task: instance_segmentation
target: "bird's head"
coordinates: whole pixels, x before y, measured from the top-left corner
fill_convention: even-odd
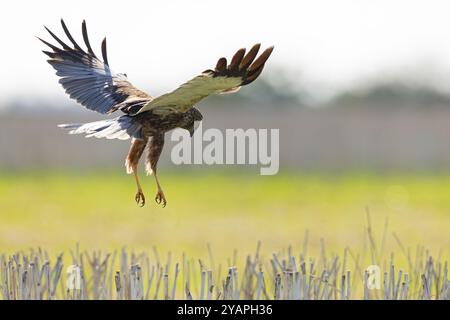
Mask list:
[[[190,110],[186,112],[186,125],[181,128],[183,128],[189,131],[191,137],[192,137],[195,131],[199,126],[203,118],[203,117],[199,110],[195,108],[191,108]]]

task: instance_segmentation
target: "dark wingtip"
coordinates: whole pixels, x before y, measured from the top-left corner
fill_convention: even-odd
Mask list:
[[[96,57],[95,53],[94,53],[89,41],[87,30],[86,22],[83,18],[82,25],[82,33],[83,39],[88,50],[89,54],[90,54],[94,57]]]
[[[42,52],[51,58],[54,58],[56,54],[53,52],[48,51],[44,50],[42,50]]]
[[[226,70],[227,64],[227,59],[224,57],[223,57],[219,59],[216,65],[215,70],[218,72],[222,72],[222,71]]]
[[[254,44],[250,50],[250,51],[254,50],[259,51],[260,47],[261,47],[261,43],[257,43],[255,44]]]
[[[63,26],[64,31],[66,31],[67,27],[65,22],[63,18],[61,18],[60,21],[62,28]]]
[[[105,65],[109,66],[109,64],[107,56],[107,55],[106,38],[107,37],[105,37],[102,42],[101,46],[102,52],[103,61]]]
[[[245,48],[241,48],[235,53],[228,67],[231,71],[236,71],[239,69],[239,65],[240,65],[244,57],[246,50]]]
[[[49,34],[66,50],[71,50],[71,48],[67,45],[59,38],[48,28],[44,25],[44,27]]]
[[[62,50],[57,47],[42,39],[36,36],[36,38],[48,46],[56,52],[60,51]]]
[[[239,66],[239,70],[244,70],[248,68],[252,63],[259,51],[261,45],[259,42],[252,47],[244,57],[241,62]]]
[[[242,84],[242,85],[246,85],[253,82],[254,81],[259,77],[263,70],[266,62],[270,56],[275,46],[271,46],[264,50],[264,51],[248,68],[246,77]]]
[[[85,52],[82,49],[76,42],[70,33],[63,19],[61,18],[60,22],[61,22],[62,27],[67,37],[71,42],[76,50],[80,50],[78,51]]]
[[[274,46],[271,46],[264,51],[250,66],[248,70],[249,73],[252,73],[260,69],[261,66],[263,66],[270,56],[274,48]]]

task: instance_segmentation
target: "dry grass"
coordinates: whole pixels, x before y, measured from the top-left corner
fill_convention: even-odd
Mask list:
[[[213,249],[208,245],[209,259],[208,263],[199,259],[188,259],[183,253],[181,261],[175,261],[169,251],[163,263],[155,246],[151,255],[145,252],[136,253],[125,248],[109,253],[99,251],[81,252],[78,245],[74,251],[70,251],[70,267],[65,267],[62,253],[53,262],[47,252],[41,249],[0,256],[1,290],[3,299],[30,299],[34,300],[49,299],[112,299],[127,300],[156,299],[222,299],[226,300],[247,299],[289,299],[312,300],[335,299],[383,299],[394,300],[417,299],[450,299],[450,285],[447,262],[433,256],[423,246],[418,246],[415,255],[405,248],[395,234],[401,253],[406,256],[407,268],[401,269],[395,264],[394,253],[390,253],[388,261],[380,259],[385,255],[382,249],[384,237],[379,247],[374,238],[368,214],[367,244],[365,252],[357,253],[345,247],[342,255],[327,255],[323,240],[320,256],[308,256],[308,233],[306,233],[302,250],[296,254],[292,247],[270,256],[262,256],[260,252],[260,241],[255,252],[246,256],[245,261],[238,261],[236,249],[226,268],[215,263]],[[365,261],[380,266],[379,289],[369,289],[370,275],[365,266]],[[244,264],[242,269],[236,268],[237,264]]]

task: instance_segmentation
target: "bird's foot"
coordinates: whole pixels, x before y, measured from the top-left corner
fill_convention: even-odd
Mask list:
[[[166,199],[162,190],[159,190],[156,195],[155,198],[156,203],[158,204],[162,204],[163,209],[165,207],[167,203]]]
[[[145,197],[142,191],[143,190],[138,190],[136,194],[135,199],[136,203],[141,207],[143,207],[145,204]]]

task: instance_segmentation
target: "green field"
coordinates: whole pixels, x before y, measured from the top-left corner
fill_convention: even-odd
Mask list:
[[[435,254],[448,255],[450,246],[450,175],[378,175],[372,174],[322,175],[281,174],[277,176],[261,176],[238,172],[174,173],[162,170],[160,174],[169,205],[163,209],[153,202],[155,187],[152,177],[141,176],[148,203],[143,209],[134,204],[135,187],[132,177],[121,173],[66,173],[2,173],[0,180],[0,252],[9,252],[40,246],[52,252],[73,248],[77,242],[85,249],[115,249],[124,247],[147,250],[155,246],[162,252],[170,250],[175,254],[185,253],[198,257],[207,256],[207,242],[211,245],[219,259],[231,256],[235,248],[242,254],[254,252],[257,241],[262,240],[262,251],[266,253],[277,252],[290,245],[296,248],[302,248],[305,230],[309,230],[309,253],[318,253],[320,245],[320,238],[324,238],[327,250],[341,254],[345,245],[357,251],[365,246],[366,207],[370,213],[376,241],[381,243],[385,233],[385,252],[398,251],[399,247],[391,232],[396,233],[406,247],[426,246]],[[383,231],[388,218],[388,232]]]

